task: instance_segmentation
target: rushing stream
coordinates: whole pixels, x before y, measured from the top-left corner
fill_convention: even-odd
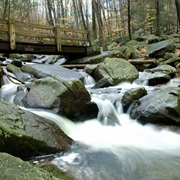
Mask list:
[[[155,127],[151,125],[143,126],[136,121],[131,119],[128,114],[123,113],[120,101],[114,101],[121,98],[125,90],[139,86],[136,84],[131,84],[127,83],[121,84],[115,87],[93,90],[90,89],[91,85],[94,81],[91,77],[87,76],[84,83],[91,94],[93,101],[97,103],[99,110],[98,118],[83,122],[75,123],[65,118],[47,111],[42,110],[28,109],[31,111],[39,115],[47,118],[57,123],[65,133],[73,139],[77,143],[72,146],[70,150],[61,156],[52,160],[52,163],[59,167],[62,170],[72,175],[77,180],[180,180],[180,135],[165,129],[159,130]],[[13,102],[13,96],[16,92],[17,86],[5,83],[1,90],[1,98],[9,102]]]

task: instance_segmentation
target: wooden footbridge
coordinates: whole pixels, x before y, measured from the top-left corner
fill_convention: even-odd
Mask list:
[[[0,19],[0,53],[12,53],[35,54],[58,54],[67,55],[74,56],[72,55],[82,56],[86,54],[90,46],[89,31],[83,30],[77,30],[65,28],[37,24],[33,24],[15,21],[9,20],[4,20]]]

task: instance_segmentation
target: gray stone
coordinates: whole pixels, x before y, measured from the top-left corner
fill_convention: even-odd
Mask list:
[[[68,68],[64,68],[61,66],[54,65],[38,64],[29,64],[21,67],[21,71],[26,72],[24,73],[29,73],[30,75],[35,77],[36,78],[42,78],[50,76],[58,76],[66,79],[70,79],[74,78],[77,79],[81,79],[83,78],[80,73],[76,72],[77,71],[66,69]]]
[[[6,152],[15,156],[23,158],[27,158],[38,155],[55,153],[64,152],[68,150],[73,141],[61,130],[59,126],[49,120],[38,116],[28,111],[23,110],[19,108],[13,104],[5,102],[2,100],[0,100],[0,152]]]
[[[113,85],[116,85],[121,82],[132,82],[136,79],[137,79],[139,74],[138,73],[137,69],[134,66],[124,59],[118,58],[106,58],[104,62],[99,64],[97,64],[99,65],[95,68],[93,76],[96,81],[98,81],[101,79],[105,78],[110,80],[110,83],[111,81]]]
[[[30,80],[31,78],[31,76],[27,74],[22,72],[19,68],[12,64],[10,64],[6,66],[7,70],[13,73],[17,79],[21,81],[21,82],[25,82]]]
[[[136,100],[137,100],[146,95],[147,95],[147,92],[145,88],[143,87],[139,87],[141,88],[134,88],[129,90],[125,92],[121,100],[121,101],[123,108],[124,112],[126,112],[131,104]]]
[[[176,124],[180,125],[180,87],[168,87],[150,92],[149,94],[139,99],[134,105],[130,113],[131,117],[134,119],[136,119],[144,124],[149,123],[161,124],[163,125]]]
[[[173,50],[175,46],[174,45],[174,39],[169,39],[167,40],[161,41],[157,43],[151,44],[148,46],[147,50],[147,54],[152,57],[155,57],[162,56],[168,51]]]
[[[160,72],[170,75],[172,77],[174,77],[176,74],[176,68],[173,67],[169,65],[160,65],[156,67],[151,69],[148,69],[145,71],[155,73],[156,72]]]
[[[78,121],[87,120],[87,119],[96,117],[98,112],[97,106],[93,103],[91,102],[91,98],[89,93],[81,81],[77,79],[68,80],[60,78],[56,76],[52,77],[49,77],[36,80],[31,84],[30,90],[27,94],[22,100],[23,103],[25,107],[32,108],[38,108],[53,109],[55,112],[67,117],[71,119],[72,120]]]

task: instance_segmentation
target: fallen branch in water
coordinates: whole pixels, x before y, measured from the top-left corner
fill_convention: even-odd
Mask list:
[[[154,59],[150,59],[146,60],[142,59],[131,59],[127,60],[128,62],[134,65],[145,64],[157,63],[156,62],[156,60]],[[72,69],[70,68],[76,68],[83,69],[87,66],[85,65],[96,65],[94,64],[64,64],[60,66],[67,68],[68,68]]]

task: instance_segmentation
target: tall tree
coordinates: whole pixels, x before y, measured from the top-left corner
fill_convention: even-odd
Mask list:
[[[178,18],[179,24],[180,26],[180,0],[175,0],[175,3],[177,11]]]
[[[3,19],[7,19],[5,18],[9,15],[6,15],[10,12],[8,12],[9,8],[9,2],[10,4],[9,0],[5,0],[4,5]]]
[[[160,1],[159,0],[155,0],[156,6],[156,35],[159,36],[160,34]]]
[[[129,40],[133,39],[131,37],[131,19],[130,6],[131,5],[130,0],[128,0],[128,28]]]
[[[48,12],[47,16],[49,24],[49,25],[54,26],[54,23],[52,13],[53,13],[52,2],[51,0],[47,0],[47,7],[48,11],[47,14]]]

